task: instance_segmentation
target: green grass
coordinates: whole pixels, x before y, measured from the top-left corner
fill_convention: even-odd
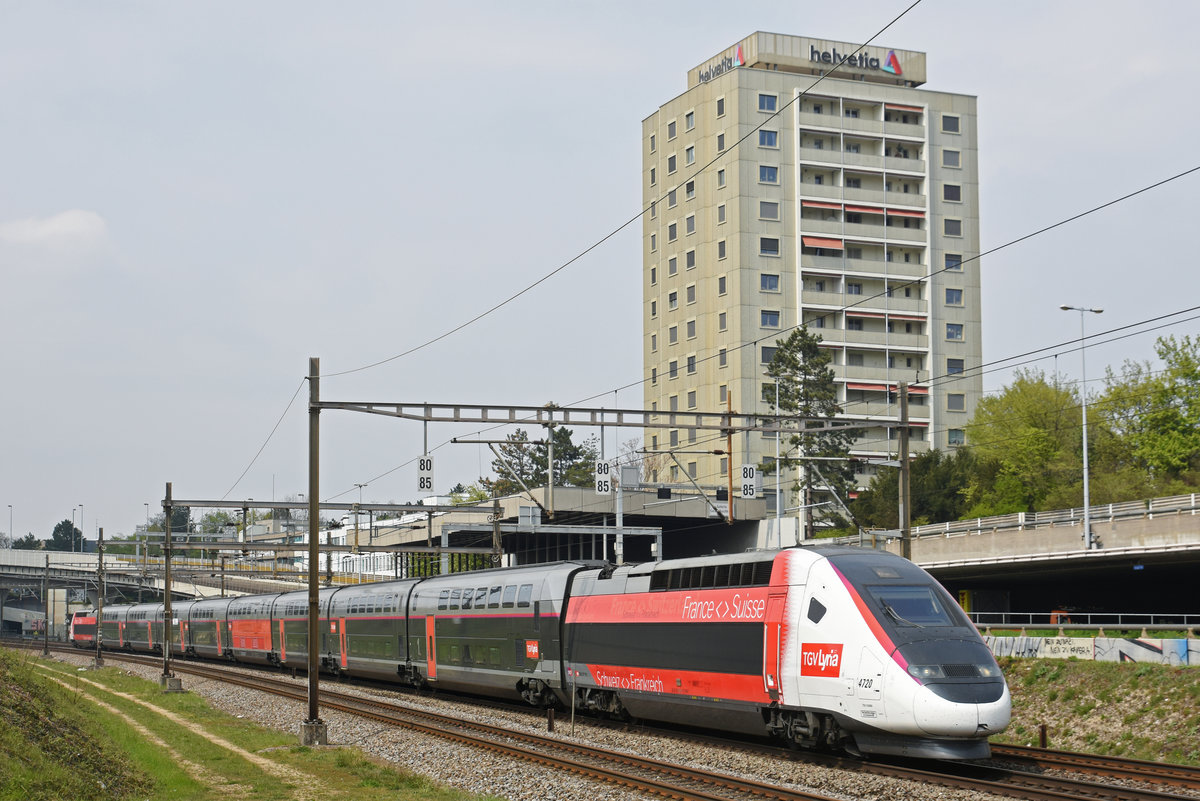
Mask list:
[[[272,730],[209,707],[199,695],[162,693],[158,684],[124,674],[115,668],[80,673],[74,666],[40,660],[0,649],[0,712],[6,721],[19,721],[0,730],[0,801],[41,801],[45,799],[180,801],[224,801],[232,796],[260,801],[283,801],[295,798],[298,784],[304,796],[340,801],[456,801],[479,797],[444,788],[423,777],[408,773],[349,748],[305,748],[297,745],[297,734]],[[282,776],[187,729],[172,717],[194,722],[229,743],[273,762],[280,770],[297,772]],[[123,718],[93,704],[93,697],[116,708],[169,744],[180,757],[201,767],[189,773],[168,750],[136,730]],[[160,707],[166,714],[93,687],[85,679]],[[34,662],[45,665],[73,689],[50,682]]]
[[[999,661],[1008,681],[1013,698],[1013,719],[1007,732],[992,739],[997,743],[1036,744],[1039,725],[1046,724],[1050,732],[1050,747],[1200,766],[1200,668],[1131,663],[1004,658]]]

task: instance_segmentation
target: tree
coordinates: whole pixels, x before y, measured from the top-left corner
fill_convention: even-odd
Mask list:
[[[450,495],[453,504],[458,505],[472,505],[491,500],[491,495],[488,489],[483,486],[483,484],[477,481],[466,487],[459,483],[451,490]]]
[[[51,538],[45,546],[46,550],[68,552],[82,549],[82,541],[83,533],[69,519],[65,519],[54,526]]]
[[[854,475],[848,452],[856,433],[848,428],[826,428],[842,411],[837,401],[837,388],[830,365],[833,355],[820,347],[821,337],[809,332],[805,325],[775,343],[777,348],[767,370],[768,376],[775,381],[778,389],[778,404],[776,404],[776,387],[763,387],[764,399],[772,410],[799,419],[799,430],[787,437],[787,450],[781,450],[781,467],[802,467],[799,477],[792,487],[809,509],[809,536],[818,517],[838,525],[842,522],[831,506],[813,507],[815,493],[833,493],[845,501],[854,485]],[[763,472],[773,472],[776,466],[768,462]]]
[[[522,490],[514,475],[530,489],[547,484],[548,448],[544,443],[531,443],[524,429],[518,429],[497,449],[503,458],[494,459],[491,466],[498,479],[479,478],[479,485],[487,491],[489,497],[516,494]],[[598,453],[598,440],[593,436],[579,444],[574,443],[572,430],[557,425],[552,429],[554,446],[554,477],[556,486],[587,486],[591,485],[593,465]]]
[[[13,549],[28,550],[42,550],[42,545],[41,541],[37,540],[32,533],[28,534],[13,541],[12,546]]]
[[[949,454],[934,449],[910,460],[911,484],[910,488],[911,522],[915,525],[960,519],[967,509],[966,490],[975,474],[976,462],[974,454],[968,448],[960,448]],[[874,476],[869,485],[849,507],[862,525],[869,528],[898,529],[899,469],[891,468],[882,470]]]
[[[1156,340],[1155,352],[1165,367],[1160,371],[1152,371],[1150,363],[1125,362],[1119,380],[1110,369],[1106,376],[1106,391],[1095,405],[1137,467],[1152,478],[1158,492],[1185,491],[1195,488],[1200,478],[1200,338],[1184,337],[1178,341],[1172,336]]]

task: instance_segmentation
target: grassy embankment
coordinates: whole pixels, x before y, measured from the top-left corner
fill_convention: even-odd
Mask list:
[[[367,801],[458,801],[473,797],[436,786],[427,779],[400,771],[349,748],[308,749],[296,746],[296,736],[265,728],[215,710],[194,694],[164,695],[157,685],[125,674],[114,668],[79,673],[74,666],[39,660],[30,655],[0,648],[0,753],[0,801],[121,801],[125,799],[204,801],[251,798],[257,801],[283,801],[297,798],[348,799]],[[225,747],[186,727],[194,723],[228,743]]]
[[[1013,719],[1006,733],[992,741],[1036,746],[1040,724],[1048,725],[1049,747],[1157,761],[1200,765],[1200,666],[1176,667],[1152,664],[1006,658],[999,660],[1013,694]]]

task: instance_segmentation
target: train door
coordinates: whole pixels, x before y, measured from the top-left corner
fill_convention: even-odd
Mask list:
[[[764,622],[765,631],[763,668],[764,688],[772,700],[778,700],[780,694],[781,656],[785,638],[784,629],[784,620],[787,596],[787,587],[772,590],[768,597]]]
[[[346,618],[339,618],[339,638],[340,664],[343,669],[347,668],[347,647]]]
[[[278,622],[279,638],[279,646],[280,660],[285,663],[287,659],[285,636],[285,621],[281,618]]]
[[[435,643],[435,616],[429,615],[425,618],[426,628],[427,664],[427,679],[436,681],[437,675]]]
[[[118,621],[117,625],[118,627],[118,636],[119,646],[123,648],[125,643],[124,633],[125,625],[124,621]]]

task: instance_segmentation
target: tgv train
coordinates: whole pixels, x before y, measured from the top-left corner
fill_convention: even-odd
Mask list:
[[[942,587],[914,564],[888,553],[852,548],[815,547],[695,558],[617,567],[598,563],[566,562],[322,589],[319,594],[319,661],[324,671],[524,700],[535,705],[574,707],[606,715],[676,723],[753,734],[768,733],[803,747],[946,758],[981,758],[990,755],[987,736],[1005,730],[1010,718],[1010,694],[999,668],[970,621]],[[303,668],[307,666],[307,590],[297,592],[175,603],[167,633],[174,649],[198,656]],[[164,636],[162,604],[104,607],[100,624],[103,647],[160,651]]]

